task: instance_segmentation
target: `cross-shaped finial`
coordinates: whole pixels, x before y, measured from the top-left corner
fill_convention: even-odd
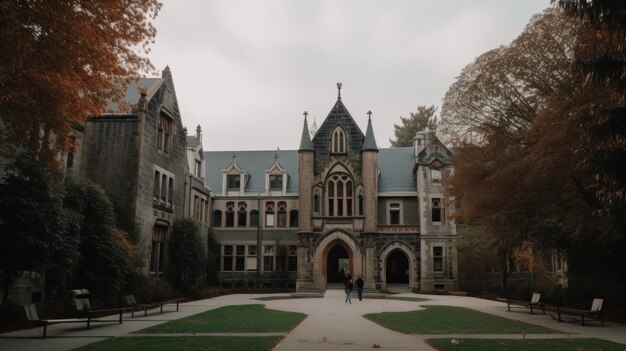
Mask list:
[[[305,118],[306,121],[308,114],[307,110],[306,112],[305,110],[303,114]]]
[[[337,82],[338,94],[338,99],[341,99],[341,92],[342,84],[341,82]]]
[[[368,114],[368,118],[371,119],[371,118],[372,113],[370,109],[367,113]]]

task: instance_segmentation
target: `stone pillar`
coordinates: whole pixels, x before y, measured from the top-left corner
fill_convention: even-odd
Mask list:
[[[364,230],[365,233],[374,233],[377,229],[377,207],[378,187],[377,183],[378,179],[378,151],[376,150],[372,151],[368,150],[362,152],[362,176],[364,187],[364,213],[365,217]]]

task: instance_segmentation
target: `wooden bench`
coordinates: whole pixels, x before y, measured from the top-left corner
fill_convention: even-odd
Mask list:
[[[530,308],[530,313],[534,315],[534,308],[541,309],[543,314],[545,314],[544,304],[540,301],[541,295],[540,293],[533,293],[530,302],[526,301],[514,300],[508,298],[504,299],[501,298],[497,301],[507,302],[507,309],[510,313],[511,308]]]
[[[125,295],[124,297],[126,305],[131,311],[131,318],[134,317],[134,312],[139,310],[140,311],[144,311],[144,316],[147,316],[147,312],[149,309],[160,308],[160,313],[162,314],[164,305],[172,304],[176,303],[176,311],[179,311],[179,306],[180,302],[184,300],[184,298],[177,298],[173,299],[142,304],[138,304],[135,299],[134,295]]]
[[[563,321],[562,314],[573,315],[571,316],[580,317],[580,322],[581,320],[583,327],[585,324],[585,317],[587,317],[587,320],[596,319],[600,320],[602,326],[604,326],[604,321],[602,311],[603,299],[598,298],[594,298],[590,309],[588,310],[577,309],[557,306],[556,308],[559,323]],[[575,321],[579,321],[576,318]]]
[[[39,326],[43,326],[43,333],[42,337],[46,339],[47,333],[47,325],[66,323],[86,323],[88,329],[89,325],[89,321],[87,318],[71,319],[40,319],[38,315],[36,305],[34,304],[28,304],[23,306],[24,307],[28,321],[33,324],[37,324]]]

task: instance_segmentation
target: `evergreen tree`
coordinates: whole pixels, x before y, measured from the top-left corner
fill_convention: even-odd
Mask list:
[[[192,293],[202,285],[202,280],[205,273],[206,259],[198,225],[191,219],[187,218],[175,221],[172,232],[172,236],[169,242],[169,257],[167,269],[168,279],[175,288],[184,293]]]
[[[434,105],[429,107],[423,106],[418,106],[415,113],[411,112],[409,117],[407,118],[400,116],[400,118],[402,125],[394,124],[394,132],[396,139],[394,140],[390,139],[391,147],[408,147],[412,146],[413,140],[417,132],[428,129],[433,130],[436,128],[436,118],[435,113],[437,109]]]

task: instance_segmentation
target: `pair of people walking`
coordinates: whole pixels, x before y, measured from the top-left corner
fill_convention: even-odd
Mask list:
[[[362,297],[363,287],[364,283],[362,277],[359,275],[356,282],[353,282],[352,277],[349,272],[346,272],[344,276],[344,287],[346,295],[346,303],[351,303],[351,294],[354,288],[355,283],[356,283],[358,297],[359,301],[362,301]]]

